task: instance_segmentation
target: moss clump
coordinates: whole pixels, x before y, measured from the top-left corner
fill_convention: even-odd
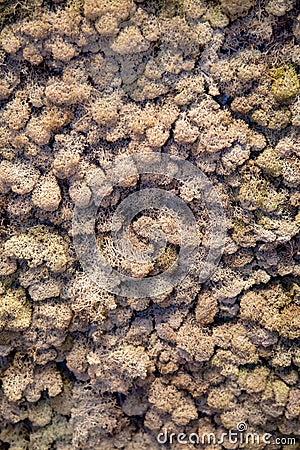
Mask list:
[[[178,255],[175,247],[173,246],[171,247],[167,247],[164,253],[160,256],[156,262],[158,266],[159,269],[164,271],[169,269],[174,265],[176,264],[178,259]]]
[[[259,209],[266,212],[272,212],[276,210],[286,199],[285,195],[276,191],[271,184],[267,180],[251,178],[241,185],[239,195],[239,199],[244,207],[250,210],[254,210]]]
[[[212,27],[215,28],[225,28],[229,23],[229,19],[222,11],[219,5],[218,6],[210,8],[207,14],[206,13],[206,18],[209,22]]]
[[[85,3],[84,0],[67,0],[66,5],[66,7],[71,13],[83,15],[84,3]]]
[[[18,289],[14,290],[10,289],[2,296],[0,296],[0,330],[6,329],[8,331],[22,331],[30,327],[31,321],[32,312],[30,303],[27,300],[24,289]]]
[[[52,272],[61,273],[65,271],[69,260],[68,251],[68,244],[59,234],[44,226],[38,226],[28,230],[27,232],[11,237],[5,244],[5,249],[9,257],[26,260],[29,266],[33,268],[39,266],[44,263]]]
[[[256,3],[252,0],[241,0],[243,1],[235,0],[220,0],[221,8],[223,12],[234,18],[242,17],[247,15],[249,11],[255,4]]]
[[[43,4],[43,0],[11,0],[9,1],[0,2],[0,28],[7,22],[14,22],[20,19],[33,15],[39,7],[40,8]]]
[[[272,88],[272,92],[277,101],[281,102],[285,102],[290,100],[294,98],[299,92],[300,88],[300,84],[298,76],[296,70],[291,66],[275,68],[270,71],[270,75],[273,79]]]
[[[183,8],[184,4],[183,0],[151,0],[148,5],[150,9],[154,10],[158,14],[160,14],[166,17],[173,17],[177,15],[183,16]]]
[[[259,156],[256,161],[256,164],[266,173],[272,176],[277,177],[281,175],[282,174],[283,166],[283,162],[282,160],[276,151],[271,148],[268,148],[262,152]]]

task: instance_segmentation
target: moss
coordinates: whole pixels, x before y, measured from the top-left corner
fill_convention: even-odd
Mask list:
[[[280,380],[277,380],[272,383],[272,387],[274,392],[275,399],[277,404],[285,406],[288,400],[289,393],[290,389],[284,382]]]
[[[266,290],[261,293],[250,291],[243,296],[240,303],[241,318],[244,320],[248,320],[259,323],[269,330],[278,332],[282,337],[290,339],[297,339],[300,335],[300,325],[299,314],[300,308],[294,301],[290,292],[284,290],[284,288],[279,283],[273,285],[271,288]]]
[[[264,150],[259,156],[256,161],[256,164],[266,173],[275,177],[281,176],[283,167],[283,162],[278,153],[271,148],[267,148],[269,149]]]
[[[66,4],[66,8],[72,13],[76,14],[77,15],[83,15],[83,11],[85,2],[84,0],[67,0]]]
[[[208,396],[207,402],[209,406],[215,409],[222,410],[226,410],[232,407],[234,396],[232,392],[223,387],[218,387],[216,388],[212,388],[209,393]]]
[[[19,259],[23,259],[27,261],[30,267],[37,267],[44,263],[51,271],[60,273],[65,271],[69,259],[68,254],[68,244],[61,236],[45,226],[40,226],[32,228],[25,233],[13,237],[6,242],[5,247],[9,256]]]
[[[267,127],[272,130],[283,130],[288,126],[291,121],[291,117],[292,117],[290,109],[286,107],[282,107],[278,109],[266,108],[260,108],[256,110],[252,113],[252,118],[259,126]]]
[[[0,329],[4,329],[4,328],[8,331],[21,331],[26,329],[30,327],[31,321],[32,312],[30,303],[27,300],[24,289],[18,289],[16,290],[10,289],[2,296],[0,296]]]
[[[177,15],[183,16],[183,10],[184,0],[151,0],[149,3],[150,8],[155,10],[160,14],[167,17],[173,17]]]
[[[36,13],[38,9],[42,6],[43,2],[42,0],[11,0],[9,1],[4,1],[2,4],[0,1],[0,27],[2,27],[5,23],[18,21],[20,19],[31,16]]]
[[[206,15],[206,17],[210,24],[213,28],[222,28],[226,27],[229,23],[229,19],[228,18],[222,11],[219,5],[215,7],[211,8]]]
[[[35,431],[31,433],[30,440],[30,447],[34,449],[44,450],[48,450],[55,441],[65,439],[70,435],[70,427],[68,423],[66,418],[63,416],[56,415],[48,426],[40,428]]]
[[[255,4],[256,3],[252,0],[220,0],[221,8],[223,11],[234,19],[240,17],[247,15],[249,11]]]
[[[247,224],[242,220],[238,218],[233,220],[233,231],[232,236],[235,242],[241,243],[242,241],[245,245],[246,243],[250,246],[254,246],[256,241],[254,236],[253,233],[252,227]]]
[[[255,178],[249,180],[242,184],[240,188],[239,199],[242,202],[243,206],[250,210],[254,210],[259,209],[266,212],[272,212],[277,210],[279,206],[283,204],[287,197],[283,194],[276,192],[271,183],[266,180],[262,179],[253,179]]]
[[[293,66],[282,66],[284,67],[275,68],[270,71],[270,75],[273,79],[272,88],[272,92],[274,96],[278,102],[286,102],[294,98],[298,94],[300,89],[300,85],[299,78],[295,69]]]
[[[0,67],[0,184],[3,198],[0,202],[0,273],[4,274],[0,290],[0,377],[3,385],[0,395],[0,449],[3,441],[13,450],[80,450],[123,448],[134,450],[156,449],[155,437],[163,428],[176,433],[221,433],[243,421],[258,433],[277,429],[289,436],[293,427],[298,427],[300,354],[296,341],[300,336],[299,274],[300,186],[299,146],[300,102],[298,81],[300,49],[291,39],[284,40],[278,33],[286,20],[297,21],[298,11],[288,12],[294,0],[258,2],[249,0],[0,0],[7,24],[1,32]],[[124,177],[103,200],[98,210],[94,232],[100,252],[116,271],[132,278],[153,278],[158,274],[175,268],[185,232],[165,207],[137,213],[124,235],[131,241],[132,254],[114,243],[111,218],[126,197],[145,188],[161,188],[180,198],[190,209],[199,227],[199,256],[183,282],[158,297],[128,298],[106,292],[91,280],[78,260],[72,240],[79,232],[71,227],[74,204],[83,209],[93,205],[89,181],[99,169],[102,174],[94,190],[104,181],[104,173]],[[130,168],[122,164],[122,155],[153,152],[156,166],[161,152],[189,161],[209,176],[226,211],[227,235],[222,259],[215,269],[221,244],[210,240],[214,227],[208,212],[217,206],[208,188],[206,201],[191,188],[193,170],[184,184],[171,177],[181,174],[181,166],[170,164],[163,174],[148,173],[126,177]],[[199,276],[201,270],[216,270],[204,284]],[[165,250],[158,245],[160,232],[165,236]],[[85,255],[92,265],[93,253]],[[209,252],[213,260],[203,262]]]
[[[167,247],[165,252],[158,258],[157,262],[156,262],[160,271],[164,271],[167,270],[177,263],[178,257],[178,255],[175,247]]]
[[[243,368],[239,372],[239,376],[238,381],[241,388],[245,390],[249,393],[255,393],[262,392],[265,388],[267,380],[269,373],[269,369],[263,366],[256,366],[253,371]]]

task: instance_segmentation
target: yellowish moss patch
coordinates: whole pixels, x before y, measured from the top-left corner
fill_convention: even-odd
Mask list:
[[[285,102],[294,98],[298,94],[300,89],[300,85],[299,78],[294,67],[288,66],[284,67],[275,68],[270,71],[270,75],[274,81],[273,80],[272,87],[272,92],[277,101],[281,102]]]

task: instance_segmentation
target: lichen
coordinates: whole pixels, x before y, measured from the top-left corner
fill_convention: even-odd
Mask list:
[[[274,80],[272,84],[272,92],[275,98],[280,102],[285,102],[290,100],[294,98],[298,93],[300,89],[300,82],[296,70],[292,65],[287,67],[283,67],[275,68],[270,71],[270,75]]]
[[[26,292],[22,289],[8,289],[5,293],[1,295],[0,302],[0,326],[1,330],[14,331],[23,331],[30,327],[32,315],[32,309],[30,303],[26,297]]]
[[[51,231],[48,227],[38,226],[28,230],[29,231],[13,237],[6,241],[5,247],[5,251],[8,256],[26,260],[30,267],[36,267],[44,263],[51,270],[54,272],[61,272],[65,271],[69,259],[68,254],[68,243],[58,234]]]
[[[300,426],[299,286],[300,176],[300,79],[300,17],[295,0],[215,0],[48,0],[0,1],[0,435],[0,448],[19,450],[93,450],[98,449],[159,450],[158,435],[166,430],[175,438],[168,448],[193,450],[194,445],[177,443],[176,436],[214,433],[218,438],[245,422],[248,432],[298,438]],[[73,244],[81,229],[72,226],[73,212],[94,206],[101,183],[115,161],[123,178],[118,184],[114,178],[98,208],[95,229],[97,248],[114,270],[139,281],[177,268],[182,246],[182,229],[167,208],[148,208],[135,215],[127,231],[132,247],[127,255],[113,238],[119,223],[112,226],[112,216],[128,196],[148,188],[160,188],[186,205],[197,223],[199,241],[198,252],[185,278],[159,295],[127,298],[107,291],[89,278],[79,261]],[[224,206],[226,235],[222,257],[209,279],[202,283],[199,277],[211,244],[217,245],[210,236],[214,227],[202,195],[191,186],[172,177],[181,173],[178,164],[170,165],[163,175],[130,173],[121,158],[136,153],[147,153],[150,158],[171,155],[194,165],[208,177]],[[234,444],[226,438],[222,445],[206,445],[206,449],[236,448],[263,449],[264,445]],[[299,442],[275,446],[288,450],[299,448]],[[156,254],[157,238],[165,244]],[[212,198],[208,198],[209,207],[216,206]],[[92,230],[84,220],[81,228]]]

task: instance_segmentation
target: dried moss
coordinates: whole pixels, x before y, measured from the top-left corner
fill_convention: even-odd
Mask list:
[[[2,295],[0,295],[0,329],[10,331],[23,331],[28,328],[29,328],[31,323],[32,309],[29,301],[27,300],[25,291],[22,289],[9,289]]]
[[[5,26],[1,33],[0,68],[0,253],[0,327],[1,331],[0,360],[0,445],[14,449],[63,450],[96,449],[158,450],[157,434],[165,429],[175,433],[215,433],[219,436],[243,421],[250,432],[291,435],[299,433],[300,353],[297,344],[300,335],[299,308],[300,153],[299,122],[299,47],[292,37],[299,38],[299,16],[293,0],[260,2],[232,0],[93,0],[15,1],[0,2],[0,20]],[[180,197],[195,215],[202,241],[197,260],[182,283],[154,298],[126,298],[104,291],[83,272],[73,247],[72,215],[75,205],[84,208],[92,203],[92,194],[85,182],[96,173],[104,173],[117,158],[137,152],[171,154],[195,164],[208,176],[218,192],[226,213],[227,236],[222,259],[209,280],[201,284],[198,277],[210,243],[211,224],[201,197],[187,186],[171,179],[172,166],[164,178],[154,174],[127,177],[102,200],[96,225],[97,242],[101,252],[114,269],[134,278],[152,277],[176,265],[182,238],[175,219],[164,212],[139,214],[128,228],[132,249],[153,255],[152,236],[163,231],[167,245],[154,261],[132,261],[112,240],[111,215],[127,195],[145,187],[158,187]],[[127,167],[119,166],[120,172],[126,175]]]
[[[277,101],[284,103],[292,99],[299,93],[300,87],[300,83],[299,78],[295,69],[293,66],[282,66],[284,67],[275,68],[270,71],[270,75],[274,80],[272,84],[272,92]]]
[[[15,22],[23,18],[27,17],[31,17],[35,15],[41,8],[43,4],[43,0],[9,0],[0,2],[0,28],[7,23]]]

